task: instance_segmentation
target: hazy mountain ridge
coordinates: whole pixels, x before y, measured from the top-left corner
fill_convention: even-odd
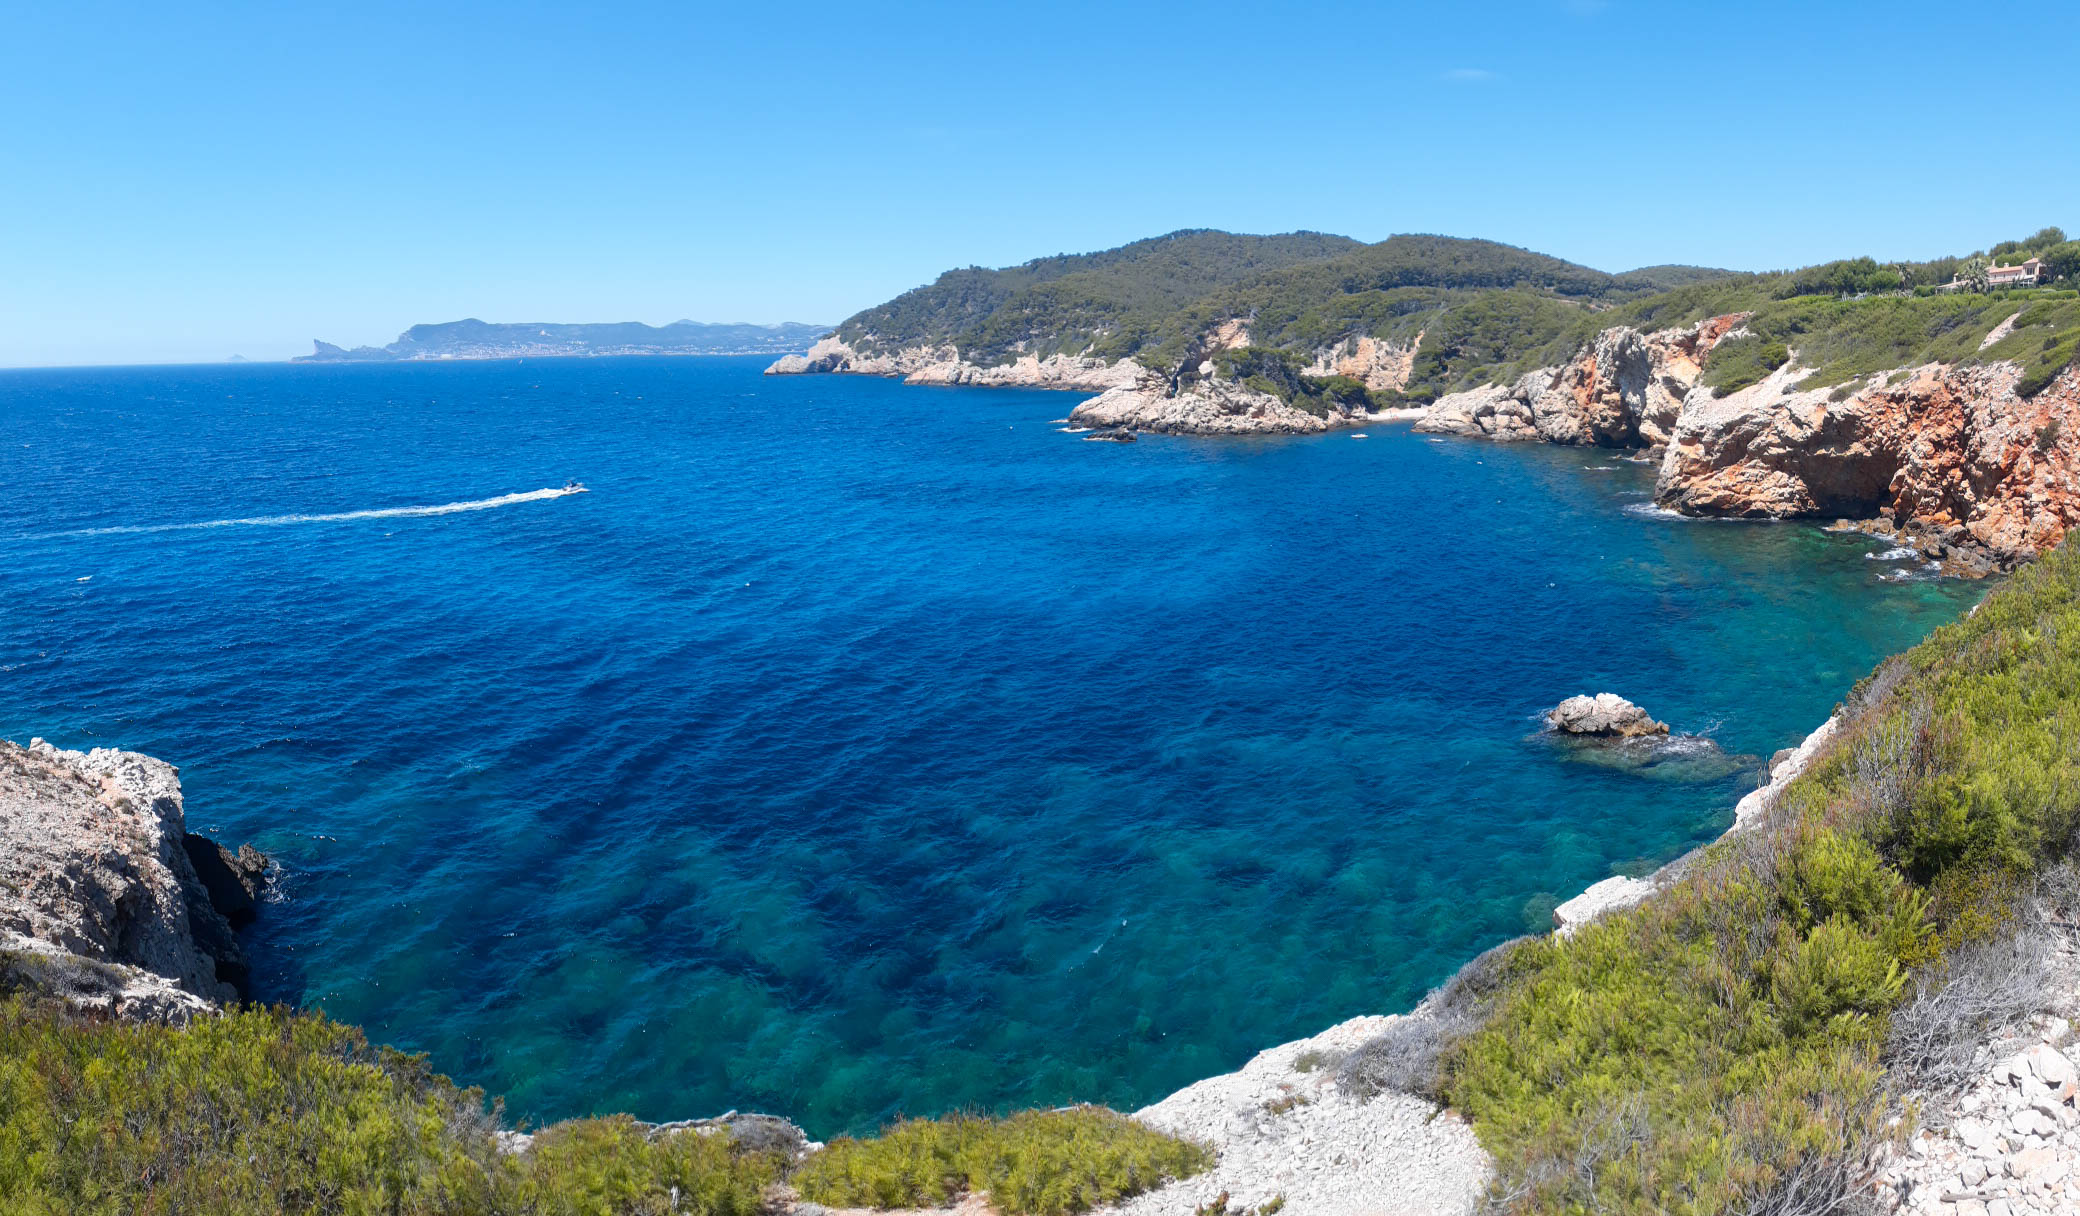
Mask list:
[[[473,318],[450,322],[414,325],[385,347],[344,348],[314,339],[314,353],[294,358],[290,362],[375,362],[436,359],[485,359],[524,356],[695,355],[779,354],[798,351],[831,329],[826,325],[789,322],[770,325],[677,321],[661,327],[638,322],[596,323],[490,323]]]

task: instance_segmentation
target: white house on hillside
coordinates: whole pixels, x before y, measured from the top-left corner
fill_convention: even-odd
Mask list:
[[[2040,259],[2033,257],[2015,266],[1991,266],[1985,272],[1987,289],[2039,285],[2047,281],[2049,277]],[[1952,292],[1972,289],[1973,282],[1957,274],[1952,281],[1938,286],[1937,291]]]
[[[2033,257],[2018,265],[2005,267],[1999,266],[1990,267],[1987,272],[1988,288],[2020,286],[2034,286],[2043,281],[2044,275],[2041,260]]]

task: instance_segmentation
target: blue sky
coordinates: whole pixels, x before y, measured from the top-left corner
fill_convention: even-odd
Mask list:
[[[2080,17],[2073,4],[1651,4],[1636,0],[1429,4],[547,4],[119,5],[84,2],[0,9],[0,365],[287,357],[311,340],[384,343],[411,322],[447,320],[835,320],[960,264],[1000,265],[1194,226],[1260,232],[1313,228],[1373,240],[1408,230],[1490,237],[1613,270],[1676,260],[1758,270],[1857,254],[1909,258],[1970,250],[2053,222],[2080,230],[2080,81],[2069,69]],[[1990,64],[2037,60],[2010,78]]]

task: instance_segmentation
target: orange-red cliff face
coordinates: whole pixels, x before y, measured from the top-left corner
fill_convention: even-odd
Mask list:
[[[1657,482],[1657,500],[1688,513],[1761,517],[1834,516],[1873,521],[1875,529],[1896,534],[1963,574],[2009,568],[2057,542],[2080,521],[2080,371],[2068,371],[2036,397],[2025,400],[2014,392],[2020,371],[2010,363],[1967,367],[1929,366],[1873,380],[1838,402],[1829,390],[1789,391],[1799,373],[1786,368],[1757,385],[1722,398],[1690,401],[1673,436]]]
[[[1800,391],[1808,371],[1794,359],[1757,384],[1724,396],[1698,385],[1704,363],[1717,343],[1738,332],[1746,315],[1732,313],[1686,328],[1645,333],[1622,326],[1604,331],[1565,364],[1531,373],[1513,382],[1442,397],[1416,426],[1418,430],[1511,440],[1664,449],[1656,501],[1693,516],[1845,518],[1913,544],[1957,573],[1986,573],[2011,567],[2057,542],[2080,521],[2080,369],[2070,370],[2031,400],[2016,395],[2020,369],[2009,363],[1904,369],[1844,385]]]

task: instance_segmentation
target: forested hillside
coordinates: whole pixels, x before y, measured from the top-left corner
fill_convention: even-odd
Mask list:
[[[1749,384],[1796,355],[1810,388],[1931,361],[2008,358],[2025,365],[2025,389],[2040,389],[2080,351],[2080,245],[2054,227],[1974,253],[1913,263],[1851,258],[1795,270],[1747,273],[1668,264],[1613,274],[1497,242],[1407,234],[1369,245],[1311,232],[1259,238],[1209,231],[1182,232],[1095,254],[1047,258],[1003,270],[963,269],[847,320],[838,336],[862,353],[952,345],[966,365],[997,367],[1022,354],[1131,359],[1178,382],[1217,352],[1224,368],[1263,380],[1289,399],[1351,387],[1306,383],[1299,369],[1367,337],[1413,351],[1406,381],[1373,402],[1418,402],[1563,362],[1602,330],[1619,324],[1662,329],[1731,313],[1752,313],[1744,334],[1714,350],[1705,383],[1726,390]],[[1987,270],[2040,257],[2047,283],[2024,289],[1989,288]],[[2011,316],[2016,324],[1982,353],[1980,344]]]
[[[1132,355],[1159,324],[1191,302],[1220,287],[1263,272],[1364,248],[1349,238],[1309,232],[1253,237],[1208,230],[1185,230],[1093,254],[1053,256],[998,270],[972,267],[945,272],[936,281],[851,317],[839,327],[838,335],[861,352],[952,343],[968,360],[986,365],[1006,361],[1022,347],[1043,355],[1095,346],[1102,356],[1117,358]]]

